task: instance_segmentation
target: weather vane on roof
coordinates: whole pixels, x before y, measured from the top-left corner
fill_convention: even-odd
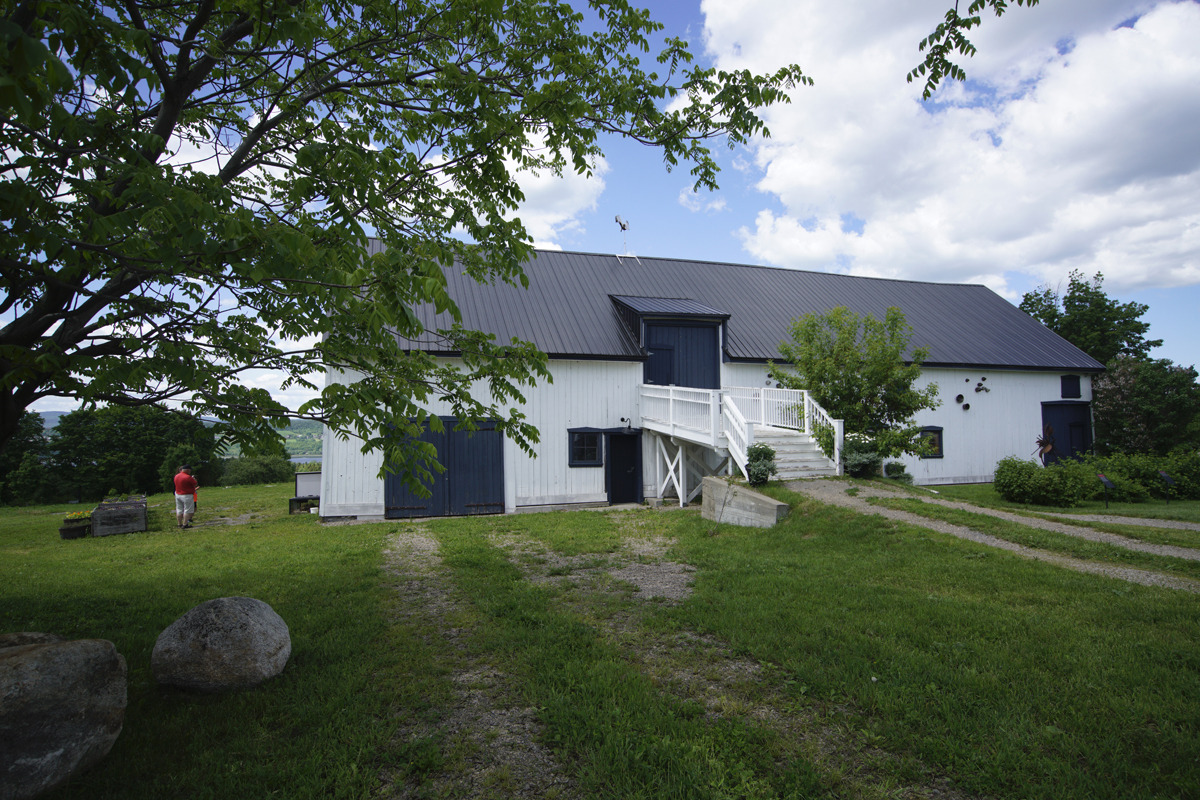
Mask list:
[[[628,257],[631,255],[628,250],[625,233],[629,227],[629,222],[625,220],[618,214],[615,218],[615,220],[622,232],[623,245],[624,251],[623,256]],[[640,260],[635,256],[633,256],[638,262],[640,265]],[[622,256],[618,255],[618,260],[620,260]]]

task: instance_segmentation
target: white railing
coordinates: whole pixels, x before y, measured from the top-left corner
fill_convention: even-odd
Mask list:
[[[734,402],[747,421],[756,424],[789,428],[809,433],[807,407],[811,400],[807,391],[801,390],[748,387],[727,387],[724,391]]]
[[[754,440],[753,423],[748,423],[735,402],[722,402],[722,432],[726,438],[727,446],[731,456],[742,471],[743,475],[747,474],[748,451]]]
[[[826,453],[837,465],[841,475],[841,449],[843,438],[842,421],[833,419],[812,397],[808,391],[801,390],[749,387],[726,387],[724,393],[748,423],[794,429],[811,436],[818,441],[832,444],[832,453]]]
[[[819,443],[823,440],[832,442],[832,453],[827,453],[837,466],[838,474],[842,474],[841,453],[841,447],[843,440],[843,421],[834,419],[818,404],[806,394],[804,410],[805,424],[805,431]]]
[[[716,448],[727,447],[734,460],[745,474],[748,450],[754,442],[754,425],[794,429],[811,436],[819,442],[832,443],[832,453],[827,453],[841,471],[842,420],[835,420],[804,390],[745,387],[726,387],[723,391],[669,386],[641,385],[639,389],[641,421],[643,427]]]
[[[678,432],[686,432],[688,439],[716,446],[720,435],[720,391],[668,386],[641,385],[640,392],[642,425],[674,435]]]

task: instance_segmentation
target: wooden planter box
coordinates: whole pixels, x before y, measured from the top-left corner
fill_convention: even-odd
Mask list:
[[[60,539],[74,539],[86,537],[90,535],[90,523],[85,519],[80,521],[68,521],[59,527]]]
[[[102,503],[93,510],[91,518],[92,536],[104,536],[136,532],[143,532],[147,530],[147,506],[145,501],[134,501],[117,503]]]

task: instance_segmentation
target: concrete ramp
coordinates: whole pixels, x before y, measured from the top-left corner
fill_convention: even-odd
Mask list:
[[[753,490],[743,484],[729,483],[725,479],[714,477],[704,477],[703,484],[702,518],[719,523],[751,527],[772,527],[787,516],[788,505]]]

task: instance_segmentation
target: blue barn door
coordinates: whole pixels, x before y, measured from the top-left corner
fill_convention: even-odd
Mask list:
[[[477,432],[454,431],[455,417],[441,417],[445,431],[438,433],[426,427],[419,439],[434,445],[438,453],[438,460],[446,469],[441,473],[433,472],[433,478],[421,483],[432,492],[429,497],[420,497],[395,475],[389,474],[385,477],[385,519],[419,517],[504,513],[504,491],[502,437],[496,430],[494,421],[480,422]]]
[[[1042,404],[1043,435],[1049,430],[1049,436],[1056,448],[1044,457],[1044,464],[1049,465],[1065,458],[1078,458],[1090,450],[1092,444],[1090,411],[1088,402],[1048,402]]]
[[[675,348],[671,346],[658,344],[648,346],[649,357],[644,368],[644,383],[663,386],[675,384],[674,371]]]
[[[448,510],[449,516],[504,513],[504,497],[502,436],[496,431],[494,422],[482,422],[474,434],[469,435],[465,432],[451,432],[449,438],[451,453],[447,473],[451,478],[448,482]]]
[[[687,387],[713,389],[720,389],[719,326],[714,324],[657,324],[646,325],[646,350],[651,354],[644,367],[644,383],[660,385],[672,384]],[[661,378],[669,373],[665,363],[669,358],[670,365],[669,372],[671,380],[665,381]]]

